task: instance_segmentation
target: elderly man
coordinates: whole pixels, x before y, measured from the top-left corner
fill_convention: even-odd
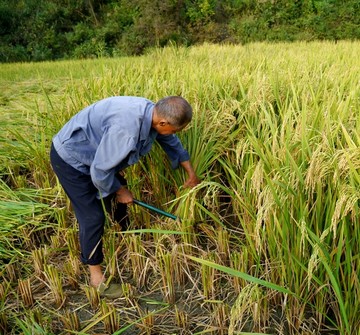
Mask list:
[[[127,167],[134,164],[143,156],[149,152],[155,139],[161,145],[171,162],[172,167],[177,168],[180,164],[188,174],[188,178],[185,182],[184,187],[193,187],[200,182],[189,160],[189,154],[183,147],[175,133],[181,130],[192,120],[192,109],[190,105],[184,98],[176,96],[165,97],[155,104],[148,99],[137,97],[116,96],[101,100],[87,107],[70,119],[58,133],[54,136],[50,155],[52,167],[70,200],[79,224],[81,255],[81,261],[89,266],[91,286],[97,287],[105,281],[101,266],[103,260],[102,245],[102,236],[104,231],[105,215],[103,207],[119,222],[123,229],[127,228],[126,206],[133,201],[132,193],[128,190],[125,179],[118,173]],[[110,205],[115,202],[115,206]]]

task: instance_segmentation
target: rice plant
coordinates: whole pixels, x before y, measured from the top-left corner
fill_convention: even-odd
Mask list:
[[[69,331],[79,331],[80,329],[80,323],[79,318],[76,312],[66,311],[61,319],[65,329]]]
[[[101,303],[101,311],[104,316],[103,322],[104,322],[105,329],[107,332],[112,334],[119,329],[119,322],[117,314],[115,308],[107,303],[103,300]]]
[[[54,299],[55,304],[58,308],[62,306],[65,302],[66,297],[63,291],[62,280],[61,275],[57,268],[52,265],[47,265],[44,270],[45,276],[46,279]]]
[[[31,288],[30,278],[25,280],[19,280],[18,287],[18,289],[25,307],[29,308],[34,304],[34,300]]]
[[[85,292],[87,298],[90,305],[93,310],[96,310],[99,306],[101,300],[100,299],[100,294],[97,288],[91,286],[87,286],[83,288]]]

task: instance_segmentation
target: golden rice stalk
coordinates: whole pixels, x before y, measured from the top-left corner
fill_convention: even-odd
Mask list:
[[[61,318],[61,320],[66,330],[75,331],[79,331],[81,327],[79,318],[78,314],[74,311],[72,312],[68,310],[67,310]]]
[[[3,280],[4,281],[0,283],[0,302],[6,302],[6,298],[9,290],[11,286],[9,281]],[[5,312],[5,310],[1,310],[0,313],[0,334],[7,334],[8,328],[7,315]]]
[[[65,297],[62,285],[62,281],[61,276],[58,270],[52,265],[46,265],[44,271],[45,277],[47,281],[55,301],[55,303],[57,307],[61,307],[65,301]]]
[[[105,256],[106,270],[109,274],[109,276],[113,277],[116,276],[118,255],[120,248],[116,248],[116,245],[117,239],[115,234],[109,232],[104,239],[104,249],[108,251],[107,252]]]
[[[175,318],[177,326],[181,329],[188,329],[189,320],[188,315],[185,311],[181,310],[175,305]]]
[[[306,245],[305,241],[306,242],[308,238],[307,227],[306,221],[303,219],[301,219],[299,223],[297,221],[296,223],[300,231],[301,238],[300,241],[300,252],[304,257],[307,250]]]
[[[7,316],[5,312],[3,311],[1,312],[0,313],[0,334],[7,334],[9,329],[8,328]]]
[[[328,153],[323,150],[327,150],[320,144],[319,144],[318,148],[314,151],[310,159],[309,166],[306,174],[305,181],[305,188],[308,192],[312,193],[315,191],[318,184],[323,185],[326,183],[326,177],[330,176],[332,172],[332,167],[331,160]]]
[[[46,246],[43,248],[37,249],[32,251],[32,258],[34,262],[34,267],[35,275],[38,277],[43,278],[44,273],[44,269],[47,259],[47,251]]]
[[[17,279],[17,273],[15,267],[15,265],[11,263],[10,263],[5,266],[7,276],[10,282],[15,282]]]
[[[174,282],[179,286],[185,285],[186,281],[186,273],[189,273],[188,265],[188,259],[185,255],[184,251],[184,247],[183,245],[179,246],[178,244],[174,244],[172,252],[172,260],[173,272]],[[179,247],[182,250],[178,251]]]
[[[32,229],[28,229],[24,227],[19,227],[19,235],[23,237],[23,241],[26,247],[26,249],[31,250],[33,246],[34,241],[32,239],[32,233],[33,233]]]
[[[218,303],[214,312],[214,319],[215,323],[217,326],[217,334],[222,335],[227,335],[228,333],[228,329],[227,325],[229,320],[228,315],[229,315],[228,306],[228,305],[220,301],[219,305]]]
[[[171,304],[175,302],[175,288],[174,279],[173,262],[173,258],[171,253],[163,250],[161,246],[159,246],[157,252],[157,259],[160,269],[163,285],[162,289],[164,293],[165,299]]]
[[[360,167],[360,148],[355,145],[357,144],[352,144],[353,147],[337,151],[334,156],[334,160],[336,163],[338,168],[337,172],[334,176],[333,180],[335,184],[338,178],[345,178],[352,170],[359,171]]]
[[[54,249],[60,249],[63,245],[64,244],[63,237],[62,237],[58,235],[53,235],[50,237],[51,241],[51,248]]]
[[[235,160],[234,162],[236,166],[242,166],[243,164],[246,153],[251,152],[251,145],[248,139],[244,137],[244,138],[239,139],[235,147]]]
[[[152,330],[153,330],[155,324],[154,319],[154,313],[149,313],[146,307],[145,311],[140,308],[140,306],[137,306],[138,312],[140,317],[141,323],[138,323],[137,325],[141,330],[142,331],[141,334],[144,334],[149,335],[153,334]]]
[[[88,287],[84,287],[84,290],[87,298],[89,302],[91,307],[93,310],[97,309],[100,303],[100,294],[97,288],[90,286],[86,286]]]
[[[64,270],[66,274],[66,277],[70,286],[75,289],[78,288],[79,284],[78,279],[79,281],[79,269],[80,271],[79,261],[77,258],[73,258],[70,254],[70,260],[64,264]]]
[[[194,246],[197,244],[196,240],[196,236],[194,233],[194,226],[193,221],[185,219],[182,219],[180,224],[181,228],[180,228],[182,232],[186,233],[182,235],[181,236],[183,243],[184,250],[186,254],[192,254]]]
[[[251,267],[251,260],[250,262],[251,254],[249,257],[249,252],[248,248],[244,247],[239,251],[233,251],[230,256],[230,267],[233,269],[246,273],[248,272],[248,268]],[[236,276],[232,276],[232,280],[234,287],[236,293],[239,294],[242,289],[242,287],[247,285],[247,282],[243,279],[240,278]]]
[[[145,279],[144,272],[146,268],[146,260],[144,248],[142,244],[141,236],[137,235],[133,235],[128,237],[128,243],[129,243],[128,247],[129,259],[131,264],[131,268],[133,272],[133,276],[138,282],[140,286],[144,285]]]
[[[230,238],[229,233],[227,230],[220,226],[216,232],[217,238],[217,245],[218,255],[221,260],[226,261],[229,259],[230,255],[230,245],[229,247],[230,242]]]
[[[312,277],[314,272],[315,272],[320,262],[320,256],[319,258],[320,248],[318,244],[316,244],[313,249],[313,252],[310,258],[308,265],[308,289],[310,289]],[[330,232],[330,227],[329,227],[323,231],[320,237],[320,242],[318,243],[323,243],[324,239],[327,237]]]
[[[78,233],[76,229],[69,229],[66,231],[66,235],[65,237],[69,250],[70,255],[73,257],[78,257],[80,248],[79,246]]]
[[[103,316],[103,321],[105,329],[108,333],[112,334],[118,330],[120,326],[119,323],[119,319],[117,315],[116,310],[113,305],[108,304],[104,299],[103,301],[102,299],[100,309],[101,307],[101,312]]]
[[[122,283],[121,285],[121,289],[123,297],[129,302],[134,298],[134,288],[131,284],[127,283]]]
[[[30,278],[24,280],[20,280],[19,278],[18,285],[18,289],[23,302],[24,302],[25,307],[29,307],[33,306],[34,302],[34,300],[31,287]]]
[[[216,290],[215,281],[216,271],[215,269],[204,264],[201,264],[201,275],[203,291],[203,294],[206,299],[216,299]],[[214,262],[215,258],[213,253],[209,253],[207,259]]]
[[[250,192],[255,194],[258,195],[260,194],[264,186],[264,165],[262,160],[259,160],[257,163],[253,173],[251,177],[251,183],[252,187],[250,190]]]
[[[256,222],[254,236],[255,240],[255,244],[257,251],[260,251],[262,244],[262,237],[261,230],[266,228],[263,227],[269,220],[271,214],[271,210],[275,203],[270,187],[265,187],[263,191],[259,194],[258,199],[257,208],[258,210]]]
[[[257,284],[251,283],[244,287],[238,296],[230,311],[230,318],[228,332],[229,335],[233,335],[241,332],[246,323],[246,319],[245,318],[251,308],[253,308],[252,318],[253,322],[257,320],[259,316],[259,312],[258,307],[260,290]]]
[[[69,229],[68,224],[69,226],[69,221],[67,218],[69,212],[67,208],[64,206],[62,207],[58,207],[56,211],[54,212],[56,219],[56,221],[61,229]]]
[[[3,282],[0,283],[0,301],[4,301],[6,298],[7,291],[5,287],[6,284],[7,286],[7,282],[3,279]]]
[[[219,192],[220,190],[218,185],[214,183],[215,184],[211,184],[209,183],[205,190],[207,191],[203,197],[204,204],[209,211],[214,211],[214,212],[219,209],[218,198]]]
[[[76,276],[76,278],[80,277],[81,273],[80,265],[80,261],[78,257],[70,255],[70,261],[71,267],[73,271],[74,276]]]
[[[350,213],[352,214],[353,221],[355,221],[356,214],[354,210],[355,206],[360,198],[360,194],[358,190],[352,187],[346,185],[341,188],[339,192],[340,196],[336,203],[335,209],[331,221],[331,229],[334,235],[333,238],[336,238],[337,229],[337,225],[340,220],[345,217]]]

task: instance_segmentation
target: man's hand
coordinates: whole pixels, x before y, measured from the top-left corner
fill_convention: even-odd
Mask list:
[[[116,198],[117,202],[127,204],[129,204],[133,202],[133,196],[131,192],[126,188],[122,186],[116,193]]]
[[[197,176],[190,162],[191,161],[185,161],[180,163],[181,165],[186,171],[188,175],[188,179],[185,182],[183,186],[183,187],[188,188],[192,188],[199,184],[200,183],[200,179]]]
[[[189,177],[185,182],[183,186],[185,188],[192,188],[199,184],[201,182],[199,178],[195,175],[193,175]]]

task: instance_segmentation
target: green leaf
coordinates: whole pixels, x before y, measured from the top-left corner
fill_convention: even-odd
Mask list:
[[[285,288],[270,282],[257,278],[240,271],[224,266],[217,264],[213,262],[196,257],[190,256],[186,256],[189,258],[197,262],[210,267],[226,273],[231,275],[237,277],[244,279],[244,280],[258,284],[274,290],[287,294],[295,295],[295,293],[294,293],[289,290]]]

